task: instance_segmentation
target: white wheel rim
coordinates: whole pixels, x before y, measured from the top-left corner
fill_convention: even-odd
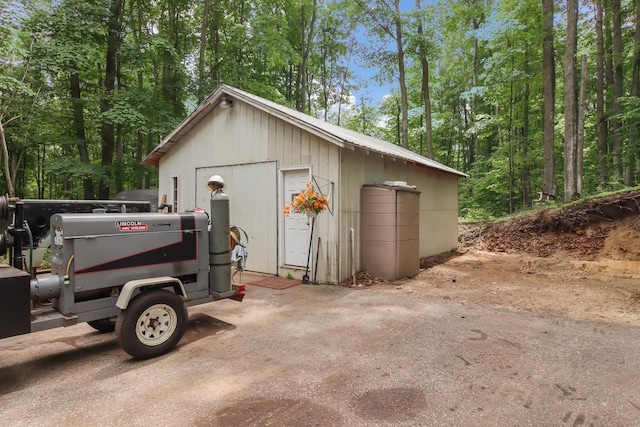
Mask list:
[[[136,326],[136,335],[139,341],[145,345],[150,346],[156,346],[162,344],[170,338],[176,330],[178,321],[177,314],[173,308],[165,304],[156,304],[146,309],[138,318]]]

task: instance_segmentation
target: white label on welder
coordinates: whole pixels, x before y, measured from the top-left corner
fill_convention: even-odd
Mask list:
[[[147,230],[147,224],[146,224],[141,221],[116,221],[116,227],[121,231],[143,231]]]

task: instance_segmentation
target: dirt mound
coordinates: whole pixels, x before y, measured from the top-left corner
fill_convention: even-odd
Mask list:
[[[483,250],[492,252],[523,253],[541,257],[547,257],[553,255],[563,255],[569,258],[586,260],[607,259],[634,260],[640,261],[640,190],[635,190],[575,203],[561,208],[547,209],[501,222],[485,223],[461,224],[459,238],[461,248]]]

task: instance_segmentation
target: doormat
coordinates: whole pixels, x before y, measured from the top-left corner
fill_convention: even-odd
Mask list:
[[[300,280],[289,279],[276,276],[272,277],[269,277],[257,280],[252,282],[248,282],[247,284],[280,290],[295,286],[301,284]]]

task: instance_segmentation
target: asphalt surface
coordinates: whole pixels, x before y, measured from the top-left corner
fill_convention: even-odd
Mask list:
[[[250,286],[244,302],[222,301],[191,308],[188,331],[176,350],[153,360],[134,361],[118,347],[113,334],[99,334],[86,324],[0,340],[0,424],[4,426],[394,426],[639,426],[640,418],[640,329],[636,327],[476,307],[447,301],[435,301],[395,287],[358,290],[331,286],[299,285],[282,291]]]

